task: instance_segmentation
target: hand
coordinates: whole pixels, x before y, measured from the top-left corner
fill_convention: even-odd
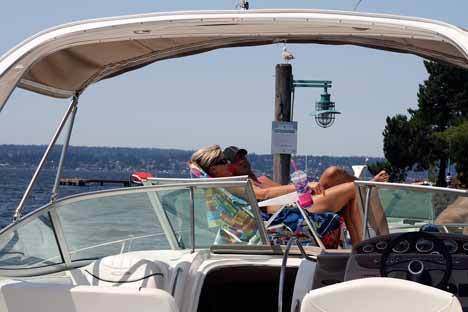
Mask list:
[[[319,182],[309,182],[308,185],[311,190],[313,195],[324,194],[324,189]]]
[[[389,178],[389,176],[387,172],[383,170],[382,169],[372,180],[372,181],[379,182],[388,182]]]

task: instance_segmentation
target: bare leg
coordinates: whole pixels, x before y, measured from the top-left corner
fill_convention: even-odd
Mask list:
[[[354,183],[349,182],[329,188],[325,194],[321,194],[315,195],[313,197],[314,204],[311,208],[311,212],[315,213],[330,212],[339,212],[344,207],[352,200],[356,197]]]
[[[355,198],[351,201],[348,204],[342,211],[342,215],[344,219],[346,226],[351,238],[352,244],[354,245],[362,241],[363,234],[362,231],[363,227],[361,211],[358,206]]]
[[[323,189],[327,189],[334,186],[345,183],[350,182],[356,181],[356,177],[353,176],[343,169],[336,166],[330,166],[323,172],[319,180],[319,182]]]
[[[313,206],[308,209],[311,213],[333,212],[337,213],[341,211],[351,237],[353,245],[362,240],[362,233],[359,232],[362,230],[362,219],[360,210],[356,202],[356,190],[353,182],[348,182],[329,188],[325,194],[316,195],[312,198],[315,200]]]

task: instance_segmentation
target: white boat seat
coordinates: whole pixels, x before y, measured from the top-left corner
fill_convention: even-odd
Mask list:
[[[170,273],[170,269],[167,264],[159,261],[152,261],[144,259],[137,255],[127,253],[118,255],[110,256],[97,260],[85,267],[79,269],[71,270],[70,273],[75,285],[109,286],[128,287],[138,288],[142,287],[149,288],[157,288],[167,290],[169,289]]]
[[[5,312],[24,312],[28,311],[41,312],[100,312],[104,311],[121,312],[177,312],[178,310],[173,297],[163,290],[143,288],[142,289],[114,287],[88,286],[77,286],[57,284],[36,283],[20,281],[9,281],[0,283],[0,311]]]
[[[452,294],[438,289],[413,282],[399,279],[375,277],[371,278],[358,279],[328,286],[310,291],[303,299],[300,312],[339,312],[343,311],[358,312],[403,312],[407,311],[416,312],[462,312],[462,308],[457,298]]]

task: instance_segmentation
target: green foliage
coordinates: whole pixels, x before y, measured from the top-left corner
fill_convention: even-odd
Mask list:
[[[384,154],[394,168],[404,171],[412,168],[421,169],[438,168],[437,185],[445,187],[445,172],[447,167],[449,147],[448,141],[445,136],[438,135],[461,123],[463,119],[468,117],[468,70],[449,65],[433,62],[425,61],[424,64],[430,77],[419,87],[418,98],[418,109],[408,111],[410,115],[409,119],[403,115],[397,115],[393,117],[387,117],[387,124],[383,133],[384,139]],[[457,165],[457,171],[459,175],[467,175],[466,167],[462,163],[462,158],[458,157],[456,161]]]
[[[404,171],[413,165],[414,159],[410,149],[413,131],[407,117],[403,115],[397,115],[393,117],[387,117],[386,124],[383,134],[384,138],[384,153],[387,160],[388,160],[392,167],[397,168]]]
[[[468,145],[468,118],[456,126],[448,129],[435,135],[442,140],[449,146],[450,158],[455,162],[455,166],[458,173],[458,177],[460,181],[464,187],[468,187],[468,159],[467,155]]]

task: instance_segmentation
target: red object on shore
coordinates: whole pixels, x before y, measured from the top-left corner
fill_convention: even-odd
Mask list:
[[[152,173],[141,171],[140,172],[136,172],[131,175],[130,177],[130,181],[133,183],[137,184],[141,184],[149,178],[155,177],[151,174]]]

